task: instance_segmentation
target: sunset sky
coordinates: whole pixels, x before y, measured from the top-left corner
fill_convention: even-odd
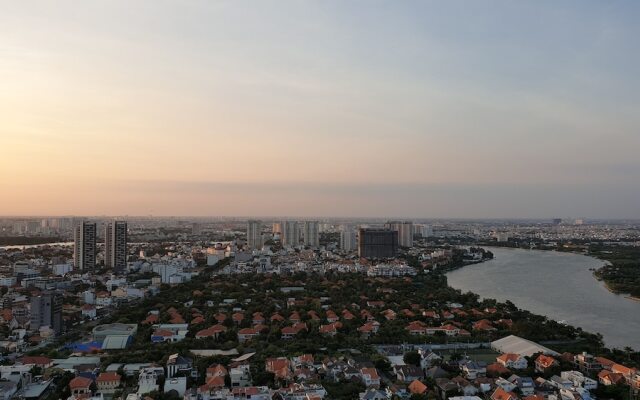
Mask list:
[[[640,218],[640,24],[640,1],[564,1],[176,1],[132,1],[3,1],[0,8],[0,215],[255,215],[425,217],[529,217]]]

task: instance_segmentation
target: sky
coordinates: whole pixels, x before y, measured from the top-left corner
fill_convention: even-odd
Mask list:
[[[0,0],[0,215],[89,215],[298,216],[460,218],[640,218],[640,54],[638,50],[640,1],[379,1],[375,0],[271,1],[18,1]]]

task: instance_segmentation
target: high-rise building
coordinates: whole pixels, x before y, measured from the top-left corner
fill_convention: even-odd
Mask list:
[[[127,266],[127,222],[123,221],[113,221],[106,224],[105,229],[105,267],[113,269],[114,272],[123,272]]]
[[[75,227],[74,236],[74,268],[79,271],[85,272],[94,270],[96,263],[96,237],[97,229],[95,223],[81,222]]]
[[[295,247],[299,245],[300,237],[299,227],[298,222],[294,221],[283,221],[282,224],[282,228],[281,241],[283,246],[290,247]]]
[[[347,252],[353,251],[356,247],[357,242],[356,233],[355,229],[350,225],[342,225],[340,232],[340,247],[342,251]]]
[[[360,228],[358,234],[358,253],[361,258],[390,258],[395,257],[398,249],[398,232],[393,230],[385,229]]]
[[[272,225],[272,233],[275,234],[277,233],[280,234],[282,233],[282,223],[280,222],[274,222]]]
[[[44,292],[42,295],[31,297],[31,321],[30,328],[32,331],[36,331],[41,327],[48,326],[58,334],[62,332],[62,305],[63,301],[61,295],[49,292]]]
[[[430,225],[425,225],[424,228],[423,237],[433,237],[434,235],[434,231],[432,226]]]
[[[398,232],[398,244],[403,247],[413,247],[413,223],[409,221],[391,221],[386,224],[388,229],[393,230]]]
[[[262,222],[255,220],[249,220],[247,223],[247,230],[246,234],[247,238],[247,244],[250,249],[261,249],[263,245],[262,236]]]
[[[319,248],[319,221],[304,221],[304,244],[312,248]]]

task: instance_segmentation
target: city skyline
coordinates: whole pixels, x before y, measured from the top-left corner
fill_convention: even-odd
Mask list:
[[[425,2],[329,2],[191,3],[176,10],[173,4],[141,1],[135,7],[123,2],[102,3],[8,4],[0,17],[0,107],[5,111],[0,122],[0,179],[3,194],[0,215],[57,215],[258,216],[430,218],[543,218],[562,217],[620,219],[640,216],[639,115],[640,83],[635,74],[640,64],[635,42],[640,30],[634,19],[640,6],[633,2],[512,3],[508,2],[447,3]]]

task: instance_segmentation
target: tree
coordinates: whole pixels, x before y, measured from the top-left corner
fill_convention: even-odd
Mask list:
[[[386,358],[382,357],[377,357],[374,362],[374,366],[379,370],[385,372],[390,371],[391,369],[391,365],[389,361]]]
[[[406,364],[418,366],[420,365],[421,357],[419,353],[415,351],[412,351],[405,353],[403,357],[403,360]]]

